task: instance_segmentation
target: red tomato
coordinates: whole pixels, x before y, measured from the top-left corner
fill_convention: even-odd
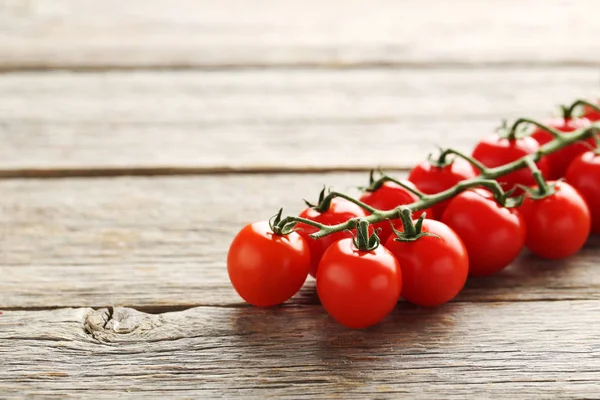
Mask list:
[[[467,251],[460,238],[451,228],[439,221],[424,219],[422,232],[429,232],[439,237],[424,236],[410,242],[402,242],[396,241],[394,236],[390,237],[386,243],[386,247],[396,256],[402,268],[403,279],[402,296],[407,301],[417,305],[430,307],[446,303],[455,297],[461,290],[466,282],[469,266]]]
[[[227,260],[227,267],[230,280],[237,293],[247,302],[255,306],[266,307],[283,303],[299,291],[307,277],[310,263],[310,254],[308,245],[304,239],[295,232],[281,236],[273,233],[267,221],[261,221],[246,226],[235,237],[229,249]]]
[[[600,111],[595,110],[590,107],[585,107],[584,110],[584,114],[585,118],[586,118],[592,122],[600,121]],[[600,101],[598,101],[597,104],[600,105]]]
[[[600,155],[590,151],[580,155],[573,160],[568,169],[566,175],[567,182],[577,190],[582,195],[586,202],[591,213],[592,225],[591,231],[596,234],[600,234]]]
[[[383,185],[373,192],[365,192],[360,198],[361,201],[377,209],[386,211],[391,210],[401,205],[407,205],[415,202],[419,200],[418,196],[394,182],[387,181]],[[389,221],[385,221],[372,225],[376,228],[380,228],[378,235],[383,244],[392,233],[392,230]],[[416,220],[424,213],[431,218],[433,210],[429,209],[415,212],[413,215]],[[413,183],[409,181],[403,181],[403,183],[409,186],[414,187]],[[402,223],[398,220],[394,220],[394,227]]]
[[[539,149],[539,145],[537,141],[531,137],[527,137],[511,140],[503,138],[497,134],[493,134],[479,142],[473,151],[472,156],[486,166],[491,168],[498,167],[516,160],[522,157],[535,152]],[[498,178],[497,181],[502,184],[504,191],[512,190],[517,184],[528,186],[535,184],[535,180],[530,170],[526,167]],[[545,176],[548,170],[547,161],[543,159],[536,164]]]
[[[526,247],[533,253],[541,257],[549,259],[561,259],[576,253],[584,244],[590,233],[591,221],[589,209],[581,195],[570,185],[559,180],[556,184],[555,193],[547,197],[537,200],[527,197],[519,210],[525,219],[527,232]]]
[[[544,177],[550,180],[556,180],[564,177],[567,169],[571,161],[579,155],[595,147],[595,142],[593,138],[590,138],[585,141],[572,144],[560,150],[545,156],[550,171]],[[546,122],[547,125],[556,129],[562,132],[572,132],[590,125],[590,121],[585,118],[572,118],[568,119],[560,118],[556,118]],[[546,131],[539,128],[530,135],[541,145],[549,142],[554,139],[554,136]]]
[[[467,250],[469,262],[469,276],[488,276],[499,272],[511,263],[518,255],[524,246],[526,237],[525,222],[517,210],[505,208],[498,204],[490,191],[483,189],[476,189],[463,192],[452,199],[445,211],[441,221],[454,230],[462,240]]]
[[[350,328],[363,328],[371,326],[379,322],[392,311],[399,299],[402,286],[402,275],[399,263],[389,251],[381,245],[371,251],[361,251],[356,248],[352,239],[343,239],[330,246],[323,256],[318,269],[317,282],[317,291],[322,304],[328,313],[337,321]]]
[[[408,180],[415,184],[418,189],[427,194],[435,194],[446,190],[454,186],[461,181],[475,177],[477,173],[471,164],[466,160],[457,157],[451,164],[443,167],[439,167],[432,165],[430,161],[423,161],[412,169],[409,175]],[[428,213],[427,216],[433,219],[440,219],[448,202],[448,200],[437,204],[432,207],[432,215]]]
[[[311,207],[307,208],[298,215],[304,218],[328,225],[333,225],[343,223],[352,218],[363,217],[367,215],[363,209],[359,206],[342,198],[336,197],[332,201],[329,209],[322,213]],[[333,243],[344,238],[352,237],[352,234],[348,232],[341,232],[335,233],[317,240],[311,238],[309,235],[319,230],[316,228],[299,222],[296,226],[300,235],[305,238],[310,248],[311,258],[310,269],[310,273],[313,277],[317,277],[317,269],[322,256],[326,249]]]

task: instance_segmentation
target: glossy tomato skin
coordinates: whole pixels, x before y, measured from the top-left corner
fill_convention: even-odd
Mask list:
[[[393,182],[387,181],[379,188],[372,192],[366,192],[360,197],[360,201],[373,207],[380,210],[391,210],[401,205],[405,205],[410,204],[419,200],[417,196],[401,186]],[[389,221],[384,221],[373,225],[376,228],[380,229],[378,235],[383,244],[393,232]],[[413,218],[418,219],[424,212],[428,217],[432,216],[432,209],[426,209],[413,213]],[[403,183],[411,187],[415,187],[413,183],[409,181],[403,181]],[[394,221],[394,227],[402,223]]]
[[[526,221],[527,236],[525,246],[533,253],[543,258],[554,260],[565,258],[575,253],[582,248],[590,233],[591,219],[589,210],[582,196],[570,185],[563,181],[553,182],[548,184],[556,184],[556,192],[550,196],[537,200],[527,197],[519,210]]]
[[[369,327],[379,322],[392,311],[399,299],[402,286],[402,274],[399,263],[391,253],[382,245],[371,251],[360,251],[355,247],[352,239],[345,238],[331,245],[324,254],[318,269],[317,280],[317,291],[322,304],[328,313],[337,321],[347,327],[357,329]]]
[[[458,235],[451,228],[439,221],[425,219],[423,225],[423,231],[435,234],[439,237],[425,236],[411,242],[397,242],[394,237],[390,237],[386,243],[386,246],[398,260],[402,268],[403,284],[401,296],[407,301],[420,306],[431,307],[445,303],[453,299],[463,288],[467,278],[469,267],[467,251]]]
[[[547,175],[544,175],[545,178],[551,180],[557,180],[565,176],[567,168],[573,159],[579,155],[595,147],[595,142],[592,137],[584,141],[572,144],[562,149],[552,153],[544,157],[547,161],[548,167]],[[568,119],[556,118],[546,122],[547,125],[567,134],[588,126],[592,123],[587,118],[572,118]],[[539,128],[532,133],[531,137],[535,139],[541,145],[549,142],[554,139],[553,135]]]
[[[516,209],[508,209],[498,204],[490,191],[483,189],[476,189],[463,192],[452,199],[445,211],[441,221],[450,227],[461,239],[467,250],[469,261],[469,276],[487,276],[497,273],[509,265],[518,255],[524,246],[526,237],[526,229],[524,219]]]
[[[454,186],[462,180],[469,179],[477,176],[477,172],[468,161],[457,157],[452,163],[444,167],[438,167],[433,165],[428,161],[423,161],[412,169],[409,175],[408,180],[413,183],[421,191],[427,194],[435,194],[446,190]],[[432,207],[432,215],[428,213],[427,216],[432,219],[440,219],[449,201],[445,201],[437,204]]]
[[[262,221],[245,226],[235,237],[229,249],[227,260],[227,267],[230,280],[235,290],[247,302],[258,307],[268,307],[283,303],[297,293],[302,286],[309,272],[310,258],[309,246],[303,238],[295,232],[281,236],[273,233],[267,221]]]
[[[326,211],[322,213],[311,207],[305,209],[298,216],[327,225],[333,225],[343,223],[352,218],[367,216],[365,212],[361,207],[342,198],[337,197],[332,200],[330,208]],[[305,239],[309,246],[311,255],[310,272],[310,276],[317,277],[317,269],[322,256],[326,249],[333,243],[344,238],[352,237],[352,234],[348,232],[338,232],[317,240],[311,238],[309,235],[319,230],[314,227],[300,223],[296,225],[300,235]]]
[[[591,231],[595,234],[600,234],[600,156],[590,151],[580,155],[573,160],[568,169],[566,175],[566,181],[580,193],[586,202],[590,211],[592,222],[592,226]]]
[[[473,151],[472,156],[486,166],[491,168],[498,167],[516,160],[522,157],[535,152],[539,149],[539,145],[537,141],[531,137],[527,137],[511,140],[503,138],[495,133],[479,142]],[[511,190],[518,184],[529,186],[534,184],[535,180],[530,170],[526,167],[498,178],[497,180],[502,186],[505,191]],[[548,168],[547,161],[543,159],[536,164],[545,177],[548,172]]]

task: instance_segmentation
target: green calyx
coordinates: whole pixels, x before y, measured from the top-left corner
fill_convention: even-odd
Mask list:
[[[291,221],[287,218],[282,220],[282,216],[283,208],[280,208],[277,214],[276,214],[269,219],[269,225],[274,234],[281,236],[283,235],[287,235],[297,230],[295,228],[297,221]]]
[[[383,177],[387,177],[382,170],[378,170],[380,177],[381,178],[375,179],[375,170],[371,169],[369,173],[369,185],[366,187],[359,187],[359,190],[369,192],[373,192],[379,189],[386,181]]]
[[[380,239],[377,234],[377,232],[373,232],[372,236],[369,232],[369,222],[364,219],[359,219],[356,224],[356,235],[354,235],[353,240],[354,245],[358,250],[367,252],[375,250],[380,244]]]
[[[572,119],[575,115],[575,113],[576,107],[573,107],[564,105],[560,105],[559,108],[559,115],[566,121]]]
[[[499,137],[512,141],[517,139],[517,131],[519,127],[513,125],[512,127],[508,125],[508,121],[505,119],[503,119],[500,125],[496,129],[496,133],[497,133]]]
[[[414,224],[411,211],[407,208],[401,208],[399,212],[399,216],[402,222],[404,231],[399,231],[394,227],[392,222],[390,221],[391,228],[396,237],[394,239],[395,241],[404,242],[412,242],[426,236],[439,238],[439,236],[428,232],[423,232],[423,223],[426,216],[424,212]]]
[[[504,192],[501,186],[496,180],[485,179],[480,181],[480,186],[481,186],[491,191],[494,196],[494,198],[498,204],[506,208],[514,208],[519,206],[523,203],[525,195],[523,195],[512,197],[516,191],[516,187],[506,192]]]
[[[304,199],[305,204],[309,207],[314,209],[320,213],[326,212],[330,207],[331,205],[332,197],[326,196],[327,188],[324,186],[319,195],[317,204],[315,205]]]

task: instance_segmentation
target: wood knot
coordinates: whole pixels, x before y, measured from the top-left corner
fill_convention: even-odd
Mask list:
[[[118,307],[113,308],[105,308],[91,311],[87,317],[84,325],[86,332],[99,341],[104,342],[118,342],[122,339],[131,339],[131,336],[140,336],[163,324],[159,315],[147,314],[130,308]]]

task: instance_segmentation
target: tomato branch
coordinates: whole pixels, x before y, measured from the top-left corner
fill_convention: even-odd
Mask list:
[[[337,232],[355,229],[359,220],[373,224],[383,221],[401,218],[402,213],[411,212],[427,209],[438,203],[447,200],[468,189],[478,187],[485,187],[493,192],[497,200],[507,206],[515,206],[521,198],[509,198],[511,193],[505,193],[495,179],[520,169],[530,167],[534,171],[540,172],[534,164],[542,157],[557,151],[571,144],[588,138],[596,133],[600,128],[600,122],[565,135],[536,121],[525,118],[519,118],[510,129],[515,130],[520,124],[527,123],[535,125],[553,134],[555,138],[542,146],[537,152],[530,154],[505,165],[493,168],[486,168],[477,161],[455,150],[449,149],[444,151],[446,155],[453,154],[463,158],[470,162],[481,171],[481,175],[461,182],[449,189],[432,195],[427,195],[419,192],[419,200],[411,204],[403,205],[389,211],[379,210],[365,204],[347,195],[337,192],[331,192],[322,200],[330,202],[335,197],[340,197],[352,202],[372,213],[368,216],[363,218],[354,218],[342,223],[329,226],[299,217],[289,216],[279,221],[277,225],[281,227],[288,226],[292,223],[299,222],[316,227],[320,230],[310,235],[315,240]],[[384,176],[383,179],[398,183],[395,179]],[[578,104],[588,104],[579,99]]]

